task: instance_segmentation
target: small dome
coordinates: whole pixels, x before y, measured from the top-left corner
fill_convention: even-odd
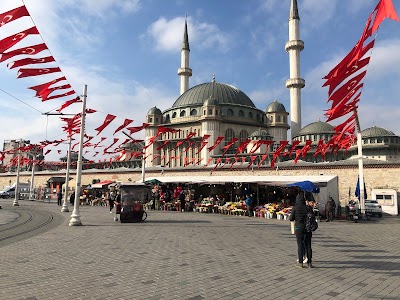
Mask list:
[[[259,128],[259,129],[253,132],[250,136],[251,137],[259,137],[264,139],[267,138],[271,138],[271,136],[266,130]]]
[[[148,115],[162,115],[162,113],[160,109],[155,106],[153,107],[148,111]]]
[[[273,101],[275,102],[270,103],[267,107],[266,111],[267,113],[280,112],[286,112],[286,110],[283,104],[280,103],[276,100]]]
[[[377,137],[396,136],[392,131],[379,127],[374,126],[364,130],[361,132],[362,138]]]
[[[203,106],[214,105],[214,106],[219,105],[219,101],[218,100],[211,97],[209,98],[205,101],[204,100]]]
[[[299,136],[309,134],[328,133],[333,133],[334,131],[334,126],[333,126],[328,123],[319,121],[307,125],[300,130],[299,135]]]

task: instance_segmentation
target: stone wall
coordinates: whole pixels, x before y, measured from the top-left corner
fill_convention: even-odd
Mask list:
[[[350,191],[350,197],[354,199],[354,192],[358,175],[358,169],[357,165],[338,166],[327,166],[323,164],[315,164],[306,166],[299,166],[281,167],[277,170],[269,167],[251,170],[244,168],[240,169],[236,168],[230,170],[229,167],[225,169],[218,168],[212,172],[212,176],[258,175],[269,176],[284,176],[331,175],[338,176],[339,186],[339,192],[341,204],[345,205],[349,199],[349,189]],[[377,188],[393,189],[400,193],[400,164],[386,164],[384,165],[370,165],[364,166],[364,175],[368,196],[371,196],[371,190]],[[140,169],[124,170],[125,171],[111,170],[106,170],[96,171],[84,170],[81,181],[82,185],[91,184],[93,179],[121,181],[124,182],[141,180],[142,174]],[[211,174],[211,169],[202,168],[194,169],[189,168],[172,170],[166,169],[163,171],[154,168],[146,170],[146,178],[153,177],[158,177],[162,181],[162,176],[180,176],[184,175],[193,176],[207,176]],[[43,186],[47,186],[47,181],[51,176],[65,177],[65,172],[48,172],[43,171],[35,173],[35,187]],[[13,183],[16,181],[16,175],[12,173],[4,173],[0,175],[0,188]],[[28,182],[31,178],[31,173],[27,172],[20,172],[20,182]],[[69,175],[73,178],[70,182],[69,187],[75,187],[76,181],[76,175],[74,171]]]

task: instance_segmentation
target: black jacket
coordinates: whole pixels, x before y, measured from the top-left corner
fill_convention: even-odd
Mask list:
[[[289,218],[290,221],[295,221],[295,228],[304,229],[305,225],[305,220],[307,212],[307,207],[305,201],[303,197],[298,197],[297,196],[295,205],[292,210],[291,214]]]

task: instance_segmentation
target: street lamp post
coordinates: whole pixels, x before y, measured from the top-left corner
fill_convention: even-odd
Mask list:
[[[80,134],[79,151],[78,156],[76,176],[77,177],[76,181],[75,198],[74,203],[74,207],[69,224],[69,226],[78,226],[82,225],[80,218],[79,206],[80,204],[81,181],[82,173],[82,160],[83,144],[85,124],[86,101],[87,93],[87,85],[84,85],[83,89],[82,104],[82,112],[81,119]]]
[[[68,202],[68,194],[69,184],[70,170],[71,152],[71,147],[72,137],[70,134],[69,139],[69,143],[67,157],[67,164],[66,177],[65,186],[64,199],[62,207],[61,212],[69,212],[68,205],[67,200]]]
[[[20,141],[18,143],[18,155],[17,172],[15,191],[15,197],[12,205],[15,206],[19,206],[18,200],[19,198],[19,185],[20,161],[21,151],[20,146],[21,148],[21,143],[22,139],[20,139]]]
[[[32,170],[30,186],[30,189],[29,200],[34,200],[34,184],[35,168],[35,163],[37,156],[36,158],[36,154],[35,153],[33,157]]]

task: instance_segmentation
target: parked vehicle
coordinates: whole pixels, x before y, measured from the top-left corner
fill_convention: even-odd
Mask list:
[[[14,198],[15,196],[15,191],[16,183],[15,183],[11,186],[7,186],[2,190],[0,192],[0,198]],[[28,190],[29,193],[30,184],[28,183],[24,183],[20,182],[19,185],[19,189],[20,199],[21,197],[21,192],[24,191]]]
[[[375,216],[382,217],[382,208],[380,204],[379,204],[377,200],[374,200],[366,199],[364,203],[365,203],[365,214],[369,215],[370,216]],[[359,208],[359,206],[357,202],[353,200],[352,200],[350,201],[349,202],[349,218],[354,220],[358,220]]]
[[[3,198],[9,198],[13,196],[15,196],[15,187],[11,186],[7,186],[2,190],[0,192],[0,197]]]
[[[348,215],[350,220],[357,222],[358,222],[359,218],[359,207],[357,202],[353,200],[350,200],[348,205],[349,209]]]
[[[366,213],[368,213],[372,215],[370,216],[375,216],[382,217],[382,208],[380,204],[379,204],[377,200],[372,200],[366,199],[365,202],[365,207]]]

